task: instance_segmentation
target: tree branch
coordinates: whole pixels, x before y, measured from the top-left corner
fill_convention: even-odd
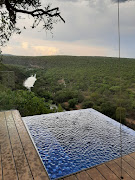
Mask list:
[[[50,9],[50,5],[49,5],[43,9],[41,7],[41,0],[0,0],[0,9],[1,7],[5,10],[1,11],[0,12],[0,46],[4,46],[6,43],[14,33],[19,34],[21,33],[21,29],[16,27],[16,21],[20,18],[19,16],[17,20],[17,13],[21,13],[30,15],[33,17],[34,21],[32,27],[32,28],[36,28],[40,23],[44,23],[42,25],[43,29],[45,29],[51,31],[53,28],[53,24],[58,22],[59,18],[60,19],[65,23],[65,20],[61,17],[60,12],[58,7]],[[3,6],[4,4],[6,7],[6,11]],[[24,25],[24,29],[26,29],[25,27]],[[30,9],[32,8],[33,10]]]
[[[46,10],[41,9],[37,9],[32,11],[30,11],[19,9],[16,8],[11,5],[8,0],[5,0],[5,4],[7,9],[10,13],[10,11],[14,12],[12,11],[20,13],[28,14],[34,17],[42,16],[45,15],[50,17],[54,17],[55,15],[55,17],[59,16],[61,20],[65,23],[65,21],[61,16],[59,11],[58,13],[59,9],[58,7],[56,8],[51,9],[46,11]],[[52,12],[57,11],[54,13]]]

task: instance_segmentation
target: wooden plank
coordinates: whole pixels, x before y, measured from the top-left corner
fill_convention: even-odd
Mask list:
[[[87,171],[83,171],[81,172],[76,174],[78,180],[91,180],[90,176],[85,172]]]
[[[6,124],[4,112],[0,112],[0,142],[1,146],[0,161],[0,179],[2,179],[2,167],[3,169],[3,179],[6,180],[17,180],[17,175],[20,180],[26,179],[24,180],[32,180],[32,178],[34,178],[34,180],[49,180],[49,178],[36,151],[27,131],[25,127],[18,111],[9,111],[5,113],[7,118],[7,122]],[[113,161],[107,162],[94,168],[89,169],[64,178],[62,179],[65,180],[103,180],[107,179],[112,180],[118,180],[120,177],[120,158]],[[124,179],[129,180],[135,179],[135,153],[131,154],[123,157],[123,173]],[[2,157],[2,165],[1,162],[1,155]],[[31,174],[30,169],[31,169],[33,176]],[[13,156],[12,154],[13,151]]]
[[[131,157],[135,159],[135,152],[128,155],[132,156]]]
[[[97,166],[97,168],[104,177],[109,180],[119,180],[119,179],[108,167],[104,164]]]
[[[122,167],[134,180],[135,178],[135,169],[126,162],[127,161],[122,160]],[[121,159],[119,158],[114,161],[121,167]]]
[[[64,180],[77,180],[76,176],[74,175],[70,175],[72,176],[65,177]]]
[[[18,174],[19,179],[21,180],[25,179],[26,180],[31,180],[33,179],[32,174],[30,170],[29,166],[27,162],[27,160],[24,153],[22,145],[19,138],[17,130],[15,126],[11,111],[6,111],[8,112],[5,112],[7,123],[8,128],[10,137],[11,144],[14,156],[15,163]]]
[[[37,180],[49,180],[48,176],[41,161],[37,152],[35,149],[35,148],[25,127],[23,122],[22,121],[21,117],[18,111],[12,111],[16,126],[19,133],[19,135],[21,139],[21,141],[23,145],[24,150],[30,166],[31,170],[33,174],[34,179]]]
[[[127,155],[122,158],[128,163],[134,168],[135,168],[135,161],[131,156]]]
[[[4,179],[3,178],[2,171],[2,162],[1,149],[1,143],[0,145],[0,180]]]
[[[110,161],[105,163],[111,170],[112,171],[120,178],[121,178],[121,170],[120,166],[119,166],[114,162],[116,161]],[[124,178],[124,179],[128,180],[132,180],[132,179],[123,169],[122,171],[122,175]]]
[[[2,140],[2,136],[1,127],[0,129],[0,180],[2,180],[3,179],[2,174],[2,160],[1,147]],[[1,112],[0,114],[0,127],[1,125]]]
[[[92,179],[97,180],[105,180],[105,179],[101,174],[96,168],[92,168],[87,170],[86,171]]]
[[[11,149],[11,146],[8,133],[6,124],[4,112],[0,112],[0,123],[1,127],[0,125],[1,137],[1,151],[2,159],[3,175],[3,179],[6,180],[17,180],[17,177],[16,170],[13,157]]]

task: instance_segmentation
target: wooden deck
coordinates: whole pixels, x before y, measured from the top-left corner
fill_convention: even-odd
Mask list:
[[[49,180],[49,179],[40,159],[27,132],[25,127],[18,112],[19,111],[9,111],[5,112],[0,112],[0,180]]]
[[[50,180],[43,165],[33,144],[25,127],[18,111],[15,110],[13,111],[0,112],[0,180]],[[64,178],[59,178],[62,180],[117,180],[121,179],[120,176],[120,158],[110,161],[92,168],[77,173]],[[131,154],[124,156],[122,161],[123,163],[123,174],[124,180],[135,180],[135,153],[131,153]]]
[[[121,178],[121,169],[120,167],[121,161],[119,157],[118,159],[110,161],[92,168],[86,170],[64,178],[61,178],[61,180],[120,180]],[[124,156],[123,157],[122,161],[123,167],[122,171],[123,179],[126,180],[135,180],[135,153],[131,153],[131,154]]]

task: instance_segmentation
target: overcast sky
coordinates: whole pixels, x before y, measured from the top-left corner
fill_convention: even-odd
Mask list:
[[[54,25],[53,36],[50,32],[46,32],[40,27],[34,30],[29,27],[32,26],[32,18],[26,16],[25,20],[21,20],[18,24],[19,27],[23,27],[24,25],[28,28],[22,31],[21,35],[13,35],[6,47],[2,47],[3,54],[26,55],[36,56],[51,55],[66,55],[89,56],[111,56],[118,57],[118,43],[117,10],[117,0],[50,0],[44,0],[44,6],[48,3],[52,2],[52,7],[60,7],[61,15],[65,19],[66,23],[61,22]],[[120,19],[121,41],[121,56],[135,58],[135,1],[133,0],[128,1],[124,0],[121,0],[120,7]]]

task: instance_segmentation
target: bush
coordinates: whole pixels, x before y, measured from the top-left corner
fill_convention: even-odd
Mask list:
[[[64,110],[69,111],[70,110],[69,105],[69,103],[67,102],[65,102],[61,104],[63,109],[66,109]]]
[[[69,101],[71,99],[75,99],[73,98],[77,99],[78,102],[82,102],[84,98],[82,94],[80,92],[72,90],[70,90],[66,89],[68,90],[63,90],[56,92],[54,99],[55,102],[57,103],[61,103]]]
[[[85,100],[87,101],[84,101],[82,105],[83,109],[90,108],[94,107],[93,106],[93,102],[89,100]]]
[[[21,115],[22,116],[26,116],[40,114],[45,114],[51,112],[48,103],[45,103],[44,98],[40,98],[36,96],[35,95],[33,92],[25,91],[21,90],[15,91],[7,90],[9,91],[0,92],[0,110],[7,110],[14,109],[18,109]]]
[[[50,92],[43,90],[45,89],[40,88],[36,90],[36,95],[40,97],[45,98],[46,101],[48,101],[52,99],[52,94]]]
[[[58,104],[58,110],[56,111],[61,112],[63,112],[63,108],[62,108],[61,104]]]
[[[79,101],[75,98],[71,99],[68,101],[70,109],[71,108],[75,108],[75,106],[78,102]]]
[[[112,117],[110,118],[115,118],[115,115],[116,107],[109,102],[104,102],[106,103],[102,103],[101,108],[101,112],[107,116]]]
[[[109,88],[110,91],[116,93],[120,92],[120,86],[111,86],[113,87]]]

